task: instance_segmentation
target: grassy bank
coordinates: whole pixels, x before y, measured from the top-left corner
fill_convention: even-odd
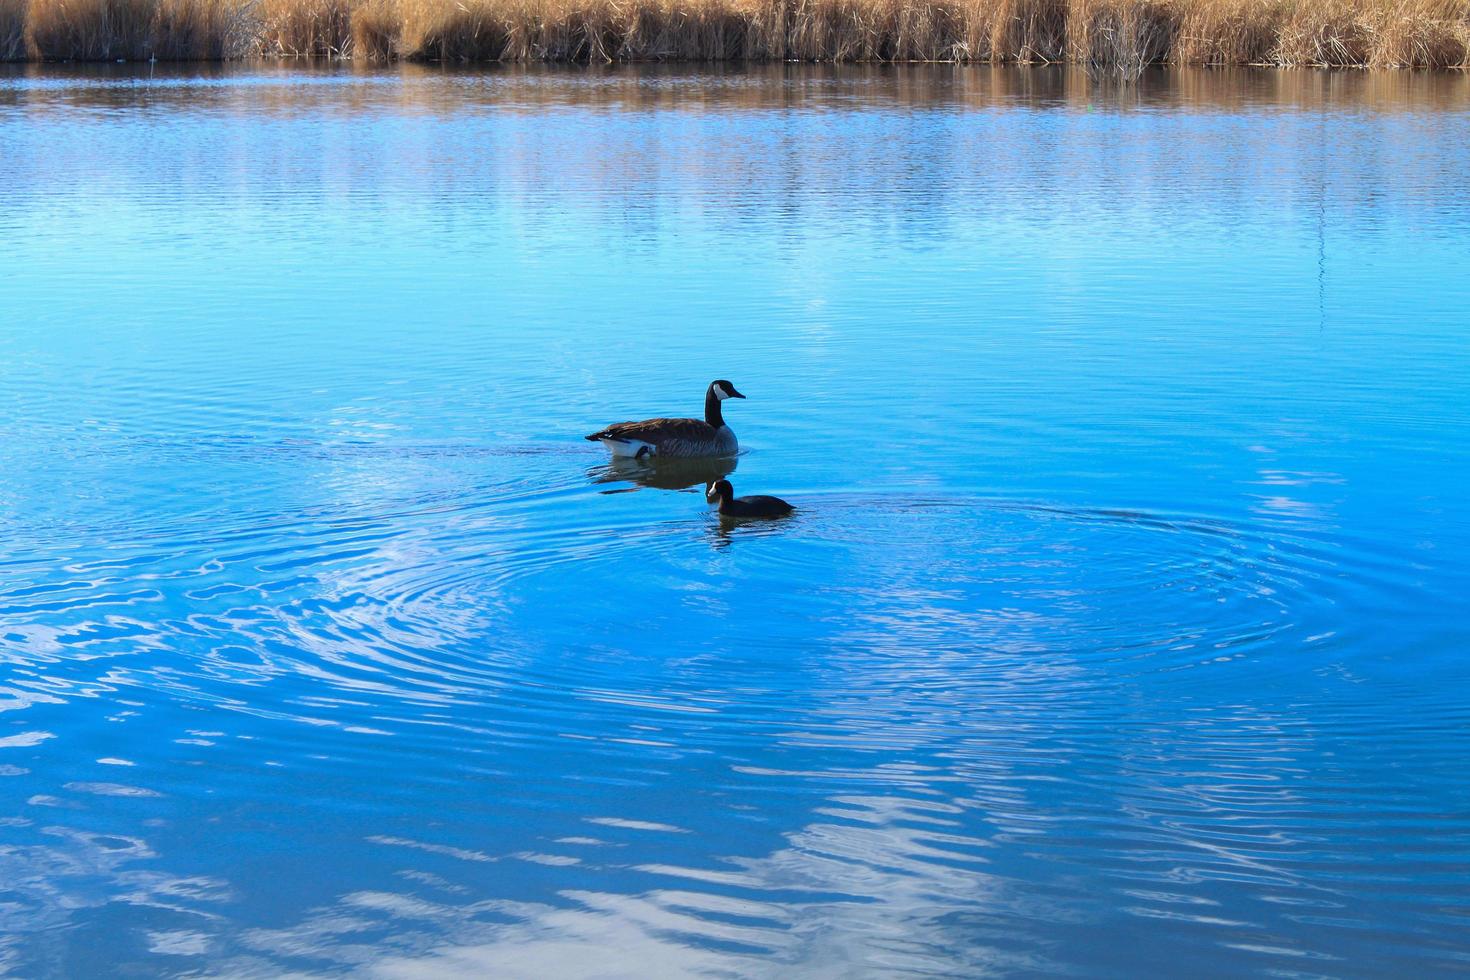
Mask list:
[[[1470,67],[1470,0],[0,0],[0,60],[220,59],[256,55],[468,61],[768,60],[1077,63],[1130,69],[1148,64],[1361,67]]]

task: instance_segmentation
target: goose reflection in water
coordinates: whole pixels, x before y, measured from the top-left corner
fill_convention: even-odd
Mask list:
[[[608,463],[592,467],[586,473],[593,483],[628,483],[633,485],[598,491],[604,494],[632,492],[644,488],[677,491],[696,491],[703,494],[707,485],[723,478],[735,471],[738,462],[735,457],[688,459],[661,459],[641,460],[628,457],[613,457]]]

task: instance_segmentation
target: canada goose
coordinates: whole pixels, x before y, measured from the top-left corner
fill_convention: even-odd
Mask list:
[[[707,499],[712,503],[718,504],[718,511],[722,516],[738,518],[770,518],[787,516],[794,510],[793,506],[777,497],[762,495],[755,495],[736,498],[733,494],[733,487],[729,481],[722,479],[710,484],[707,491]]]
[[[627,456],[642,459],[654,456],[671,457],[702,457],[735,455],[739,447],[733,432],[723,420],[720,403],[727,398],[744,398],[728,380],[715,380],[708,386],[705,399],[705,417],[703,421],[689,418],[660,418],[614,424],[585,437],[588,441],[600,441],[616,456]]]

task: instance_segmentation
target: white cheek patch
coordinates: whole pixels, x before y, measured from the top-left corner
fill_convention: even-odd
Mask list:
[[[729,391],[722,385],[715,385],[715,394],[718,400],[722,401],[730,397]]]

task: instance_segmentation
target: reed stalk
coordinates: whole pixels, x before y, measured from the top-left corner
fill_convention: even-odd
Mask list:
[[[248,0],[159,0],[151,34],[150,54],[160,60],[224,60],[244,56],[252,50],[258,30],[253,3]]]
[[[21,60],[26,54],[26,28],[28,8],[28,0],[0,0],[0,62]]]
[[[40,56],[49,59],[102,60],[145,60],[151,56],[151,31],[160,0],[32,0],[29,10],[29,27],[32,41]]]
[[[272,55],[329,58],[346,58],[352,55],[352,18],[355,0],[260,0],[258,10],[261,27],[261,36],[257,46],[261,53]]]
[[[350,12],[350,32],[351,50],[353,57],[379,62],[396,59],[402,55],[402,33],[403,21],[398,0],[364,0]]]

